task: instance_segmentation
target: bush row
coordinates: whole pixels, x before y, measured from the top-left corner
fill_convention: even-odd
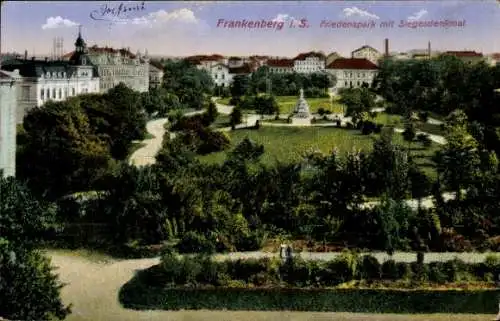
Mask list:
[[[305,261],[299,257],[294,258],[288,262],[283,262],[279,259],[273,258],[220,261],[215,261],[206,256],[187,256],[181,257],[171,251],[165,254],[162,259],[160,272],[154,280],[154,284],[166,286],[187,285],[192,286],[205,285],[239,287],[256,286],[286,285],[294,287],[331,287],[354,280],[365,280],[369,281],[386,280],[408,280],[418,282],[428,282],[440,284],[459,282],[477,281],[492,282],[500,271],[500,260],[496,257],[489,257],[485,262],[469,264],[457,259],[445,262],[439,262],[423,263],[423,256],[415,262],[408,263],[389,260],[381,263],[374,257],[369,255],[361,256],[347,252],[331,261]]]

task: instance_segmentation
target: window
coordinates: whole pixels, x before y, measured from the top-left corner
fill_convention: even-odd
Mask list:
[[[225,77],[225,74],[222,74],[222,78],[224,81]]]
[[[29,86],[23,86],[22,89],[22,93],[23,99],[29,99],[30,97]]]
[[[75,96],[75,89],[76,88],[72,87],[72,96]]]
[[[61,99],[62,97],[62,90],[63,89],[59,88],[58,93],[58,98]]]
[[[55,99],[56,97],[56,90],[54,87],[52,90],[52,98]]]
[[[68,88],[65,88],[64,91],[64,96],[65,98],[68,97]]]
[[[346,80],[345,82],[345,86],[347,87],[348,86],[348,82]]]
[[[45,98],[45,90],[42,88],[40,92],[40,96],[41,98],[39,99],[44,100]]]

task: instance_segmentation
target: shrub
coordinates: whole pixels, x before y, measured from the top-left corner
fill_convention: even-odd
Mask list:
[[[422,111],[418,113],[418,116],[421,121],[425,123],[426,122],[427,122],[429,117],[429,113],[426,111]]]
[[[368,135],[374,132],[375,128],[375,124],[373,122],[369,121],[366,121],[362,123],[362,128],[361,126],[362,134],[364,135]]]
[[[382,274],[382,278],[384,279],[391,280],[396,280],[401,278],[402,276],[399,271],[397,265],[395,261],[391,259],[384,262],[381,267]]]
[[[215,152],[222,151],[226,149],[230,146],[230,138],[226,133],[222,132],[218,132],[210,130],[206,130],[206,138],[202,142],[198,148],[197,153],[203,155]]]
[[[251,231],[248,235],[240,237],[237,242],[236,245],[236,249],[239,251],[253,251],[260,250],[263,246],[267,239],[267,232],[260,230],[253,230],[255,231]]]
[[[325,110],[325,114],[328,115],[332,114],[332,111],[330,110]]]
[[[336,120],[336,126],[340,128],[342,124],[341,120]]]
[[[321,116],[323,116],[325,113],[325,109],[322,107],[318,108],[318,109],[317,113]]]
[[[241,103],[241,97],[232,97],[229,102],[230,105],[236,106]]]
[[[193,231],[187,231],[183,236],[179,243],[177,245],[177,250],[181,253],[209,253],[207,254],[215,253],[216,246],[214,241],[208,239],[205,235],[197,233]]]
[[[313,124],[317,122],[316,117],[314,117],[311,119],[311,123]]]
[[[379,134],[381,133],[383,126],[383,124],[375,124],[374,129],[374,133]]]
[[[260,120],[257,120],[255,124],[254,129],[259,129],[260,127]]]
[[[445,283],[447,280],[447,276],[445,272],[445,267],[443,263],[441,262],[433,262],[429,264],[429,281],[441,284]]]
[[[381,265],[378,260],[378,259],[373,256],[369,255],[366,255],[362,257],[361,262],[359,269],[360,274],[361,278],[370,280],[373,279],[380,279],[381,277]]]
[[[351,122],[347,122],[346,127],[349,129],[354,129],[355,127],[353,123]]]
[[[421,133],[417,135],[417,140],[421,143],[426,147],[428,147],[432,144],[432,140],[430,138],[428,134]]]

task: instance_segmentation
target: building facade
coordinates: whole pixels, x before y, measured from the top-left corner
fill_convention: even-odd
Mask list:
[[[2,69],[9,71],[18,70],[22,78],[17,95],[18,99],[17,123],[22,123],[24,117],[29,110],[36,107],[40,107],[49,100],[58,101],[62,101],[70,97],[88,93],[99,93],[99,78],[94,67],[90,65],[75,65],[65,61],[32,60],[19,60],[10,62],[8,65],[3,65]]]
[[[300,73],[310,73],[321,72],[325,70],[325,66],[326,58],[324,54],[317,52],[310,52],[306,53],[302,53],[297,56],[293,59],[294,63],[294,67],[293,68],[295,72]]]
[[[473,51],[447,51],[442,54],[445,56],[453,56],[468,64],[473,64],[481,62],[486,61],[486,60],[482,53],[480,53]]]
[[[379,59],[382,58],[382,54],[377,50],[370,46],[365,45],[355,50],[351,53],[351,58],[362,59],[366,59],[368,60],[374,64],[378,64]]]
[[[91,65],[95,67],[99,78],[100,92],[104,93],[118,85],[119,83],[123,83],[128,87],[139,92],[147,92],[149,89],[149,68],[150,64],[147,55],[147,51],[143,56],[138,52],[135,56],[127,49],[116,50],[112,48],[104,48],[93,46],[88,48],[80,33],[75,43],[75,51],[66,56],[70,56],[69,61],[74,64],[81,65]]]
[[[3,177],[15,176],[16,162],[16,136],[17,132],[16,127],[16,115],[18,92],[18,85],[21,79],[19,72],[17,70],[13,72],[7,72],[0,69],[0,171]]]
[[[294,61],[291,59],[271,59],[267,61],[267,66],[269,67],[269,71],[273,73],[290,73],[294,72]]]
[[[160,88],[163,81],[164,73],[164,68],[162,64],[160,63],[154,62],[150,62],[149,71],[149,87],[152,88]]]
[[[358,88],[366,84],[366,85],[370,86],[378,72],[378,67],[372,62],[367,59],[349,58],[339,58],[327,66],[327,71],[336,77],[336,83],[334,87],[329,90],[336,94],[341,88]]]
[[[216,86],[221,87],[229,87],[232,81],[232,74],[230,74],[230,67],[221,63],[219,63],[212,66],[211,65],[210,72],[209,72]],[[231,67],[234,68],[239,68],[237,67]]]

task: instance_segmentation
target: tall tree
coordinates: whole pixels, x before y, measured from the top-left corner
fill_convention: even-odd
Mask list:
[[[446,130],[447,130],[446,137],[447,142],[443,149],[437,152],[436,156],[438,172],[441,180],[445,185],[456,193],[456,199],[460,200],[462,194],[461,190],[471,184],[479,174],[480,166],[480,158],[478,152],[478,143],[471,134],[467,131],[467,117],[463,111],[458,110],[450,115],[447,121]]]

